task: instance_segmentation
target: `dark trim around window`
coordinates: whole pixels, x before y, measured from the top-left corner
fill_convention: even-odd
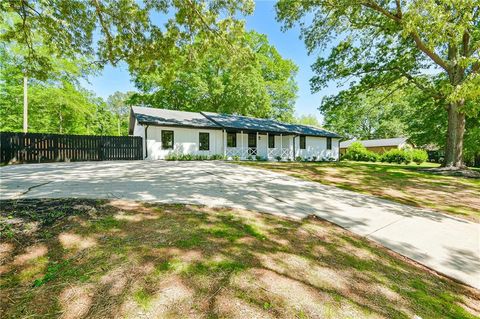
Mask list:
[[[163,130],[161,131],[161,135],[162,149],[164,150],[173,149],[174,141],[174,131],[168,130]]]
[[[327,150],[331,150],[332,148],[332,139],[331,137],[327,137],[326,144],[327,144],[326,146]]]
[[[248,147],[251,148],[256,148],[257,146],[257,134],[255,133],[248,133]]]
[[[209,145],[210,135],[208,132],[199,132],[199,150],[204,151],[209,151],[210,149]]]
[[[227,147],[237,147],[237,134],[234,132],[227,132]]]
[[[275,135],[269,135],[268,138],[268,148],[275,148]]]
[[[300,149],[306,149],[306,136],[304,135],[300,135],[299,139],[300,138],[299,144],[300,142]]]

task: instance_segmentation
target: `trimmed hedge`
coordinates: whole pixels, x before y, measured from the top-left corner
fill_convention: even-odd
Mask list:
[[[407,164],[411,162],[411,154],[408,152],[404,150],[398,149],[392,149],[382,154],[380,159],[382,162],[395,163],[400,164],[404,163]]]
[[[416,149],[414,149],[410,152],[412,152],[412,161],[419,165],[428,160],[428,153],[424,150]]]
[[[375,162],[379,160],[379,155],[373,152],[368,150],[359,142],[353,142],[347,149],[347,151],[343,157],[343,159],[355,161],[368,161]]]
[[[170,154],[165,157],[165,160],[170,161],[183,161],[214,160],[223,160],[224,156],[219,154],[215,154],[210,156],[209,155],[205,155],[185,154]]]
[[[428,155],[425,150],[415,149],[393,149],[386,152],[380,155],[376,153],[372,152],[368,150],[359,142],[354,142],[348,147],[346,152],[342,159],[354,161],[367,161],[374,162],[378,161],[392,163],[403,164],[409,164],[410,162],[414,162],[419,165],[428,160]]]

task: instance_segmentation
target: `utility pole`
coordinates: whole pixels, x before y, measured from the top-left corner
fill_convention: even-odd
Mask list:
[[[24,95],[23,116],[23,129],[24,133],[27,133],[28,129],[28,97],[27,95],[28,87],[27,83],[28,79],[25,71],[24,73],[24,79],[23,77],[24,82],[23,95]]]

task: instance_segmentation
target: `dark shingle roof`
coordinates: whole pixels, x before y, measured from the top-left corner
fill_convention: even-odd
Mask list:
[[[221,128],[220,126],[206,118],[201,113],[180,111],[145,107],[132,107],[132,110],[137,120],[140,124],[175,126],[200,127],[203,128]]]
[[[356,141],[359,142],[366,147],[379,147],[394,146],[398,146],[403,144],[407,142],[407,138],[405,137],[399,137],[395,138],[382,139],[366,140],[360,140]],[[356,140],[350,140],[339,143],[341,148],[346,148],[352,144]]]
[[[227,129],[239,131],[265,132],[279,134],[295,134],[328,137],[340,137],[339,135],[316,127],[305,125],[284,123],[274,120],[236,115],[222,114],[210,112],[202,112],[198,113],[145,107],[132,107],[132,113],[140,124],[154,125],[177,126],[208,128]]]
[[[227,129],[237,130],[252,131],[268,132],[275,133],[288,133],[287,129],[283,123],[268,119],[258,118],[236,115],[225,114],[221,114],[209,112],[203,112],[201,113],[214,122]]]
[[[301,135],[320,136],[325,137],[340,138],[341,136],[335,133],[316,127],[307,125],[293,124],[286,124],[284,125],[288,127],[289,131],[294,132]]]

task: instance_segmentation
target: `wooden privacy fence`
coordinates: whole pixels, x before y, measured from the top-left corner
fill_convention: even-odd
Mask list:
[[[143,156],[143,145],[141,137],[123,136],[98,136],[76,135],[45,134],[41,133],[24,133],[0,132],[0,157],[1,163],[10,163],[14,162],[27,163],[32,163],[60,161],[91,161],[114,160],[141,160]]]

